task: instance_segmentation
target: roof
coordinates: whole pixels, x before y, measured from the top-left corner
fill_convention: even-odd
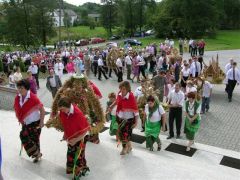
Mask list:
[[[68,16],[77,16],[77,15],[73,10],[69,9],[68,9],[63,10],[65,11],[61,10],[61,14],[62,16],[65,12]],[[57,16],[61,16],[58,14],[60,13],[59,9],[57,9],[53,11],[55,12]]]

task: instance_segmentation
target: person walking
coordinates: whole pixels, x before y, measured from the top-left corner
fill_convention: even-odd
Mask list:
[[[62,87],[62,83],[61,80],[57,74],[56,76],[53,69],[50,69],[49,74],[51,74],[47,77],[46,88],[52,93],[52,97],[54,98],[59,88]]]
[[[34,159],[33,162],[36,163],[39,161],[42,156],[42,154],[40,148],[40,139],[41,129],[44,125],[45,110],[44,109],[43,105],[36,95],[33,94],[30,90],[30,84],[28,80],[24,79],[17,82],[17,87],[19,94],[16,95],[14,103],[14,108],[16,116],[19,122],[22,126],[22,129],[20,133],[20,138],[22,145],[22,146],[26,151],[28,156]]]
[[[102,81],[101,80],[101,74],[102,76],[102,73],[107,81],[108,77],[106,75],[103,67],[104,65],[101,55],[100,54],[98,61],[98,67],[97,65],[98,69],[98,80]]]
[[[77,105],[71,103],[70,99],[68,97],[64,97],[59,100],[58,104],[58,108],[60,112],[59,114],[59,118],[63,126],[64,132],[64,138],[67,142],[68,149],[67,150],[67,154],[66,173],[69,174],[73,174],[73,179],[76,180],[80,178],[81,176],[85,176],[88,171],[90,171],[85,157],[86,146],[87,140],[87,134],[90,129],[90,126],[88,121],[83,113],[78,107]]]
[[[177,138],[180,138],[181,131],[182,119],[182,109],[184,102],[184,94],[180,89],[180,85],[179,83],[175,83],[175,90],[170,93],[169,100],[169,108],[170,106],[169,113],[169,137],[168,135],[167,139],[170,139],[174,137],[174,133],[173,126],[174,121],[176,122]]]
[[[202,92],[202,100],[201,113],[204,114],[206,113],[204,112],[208,112],[210,107],[210,97],[211,99],[213,85],[210,82],[206,81],[203,77],[202,79],[203,83]]]
[[[240,82],[240,70],[238,69],[237,68],[237,64],[238,63],[234,62],[232,67],[229,71],[228,69],[227,75],[228,83],[227,90],[229,103],[230,102],[232,101],[232,96],[234,89],[237,83],[238,86]]]
[[[38,75],[39,74],[38,71],[38,66],[33,63],[35,62],[31,62],[31,66],[29,66],[28,71],[31,71],[32,75],[35,79],[37,84],[38,90],[40,88],[39,84],[39,80]]]
[[[187,95],[188,99],[185,103],[184,107],[185,117],[185,123],[184,132],[186,135],[186,137],[188,140],[189,141],[187,146],[186,151],[190,151],[191,150],[191,146],[194,142],[195,135],[198,130],[200,126],[200,114],[201,106],[199,102],[196,99],[195,93],[192,92]]]
[[[167,86],[167,81],[165,76],[165,72],[161,70],[159,73],[160,74],[155,76],[155,78],[154,76],[152,80],[153,84],[155,90],[158,90],[158,97],[160,102],[163,102],[164,92],[165,86]]]
[[[131,80],[131,76],[132,62],[132,57],[128,54],[125,58],[125,62],[127,70],[127,79],[130,80]]]
[[[156,142],[158,146],[157,150],[160,151],[161,149],[161,142],[159,136],[161,129],[161,124],[162,126],[162,130],[165,131],[166,115],[166,114],[163,108],[159,103],[158,99],[151,95],[147,97],[147,103],[145,106],[145,111],[144,115],[145,123],[145,128],[146,144],[146,148],[149,148],[151,152],[152,150],[153,152],[153,144]],[[161,122],[162,120],[162,124]]]

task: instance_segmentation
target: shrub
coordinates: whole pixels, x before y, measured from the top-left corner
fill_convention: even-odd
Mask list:
[[[3,72],[4,68],[3,70],[3,63],[1,59],[0,62],[0,72]]]

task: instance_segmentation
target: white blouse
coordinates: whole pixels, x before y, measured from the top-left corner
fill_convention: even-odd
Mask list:
[[[161,117],[164,113],[165,115],[165,112],[162,106],[160,104],[158,108],[158,109],[154,112],[149,120],[151,122],[159,122],[161,119]],[[149,106],[147,103],[145,106],[145,113],[148,119],[149,113]]]
[[[194,116],[194,100],[193,103],[191,103],[189,102],[188,110],[188,114],[191,116]],[[195,113],[200,115],[201,108],[201,104],[200,104],[197,109],[196,111],[197,112]],[[184,111],[187,112],[186,107],[186,103],[184,103]]]
[[[186,77],[188,77],[190,74],[190,69],[188,67],[187,69],[183,68],[181,71],[183,76]]]

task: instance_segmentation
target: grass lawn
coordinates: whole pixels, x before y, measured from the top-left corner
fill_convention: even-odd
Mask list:
[[[87,26],[80,26],[76,27],[70,27],[69,30],[69,35],[70,39],[75,39],[73,40],[80,39],[85,39],[95,37],[99,37],[107,39],[108,38],[108,34],[106,30],[102,27],[95,27],[95,29],[91,29]],[[67,28],[63,27],[61,30],[61,35],[63,40],[67,40],[68,39],[68,35]],[[55,38],[50,39],[49,43],[53,44],[53,43],[58,41],[58,28],[56,28],[57,36],[53,37]]]
[[[225,50],[240,49],[240,30],[231,30],[233,31],[228,30],[225,31],[218,31],[215,39],[211,39],[207,38],[204,39],[206,43],[206,50],[208,51],[221,50]],[[153,37],[146,37],[144,38],[139,38],[138,40],[142,42],[143,46],[141,47],[144,47],[152,43],[160,44],[158,43],[163,42],[164,42],[164,39],[160,39]],[[175,47],[178,47],[178,39],[175,39]],[[123,45],[123,43],[120,44]]]

